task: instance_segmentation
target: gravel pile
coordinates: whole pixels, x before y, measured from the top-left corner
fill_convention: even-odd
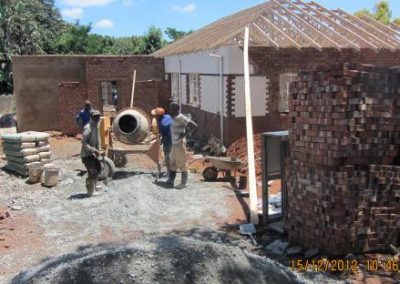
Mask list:
[[[47,261],[37,267],[21,273],[13,279],[11,283],[52,283],[65,284],[74,283],[78,284],[103,283],[247,283],[251,284],[258,283],[307,283],[305,279],[293,273],[285,267],[269,259],[247,253],[235,247],[176,236],[149,239],[133,245],[103,245],[85,248],[77,252]]]

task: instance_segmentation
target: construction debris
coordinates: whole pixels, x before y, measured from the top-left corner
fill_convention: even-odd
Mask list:
[[[288,225],[289,240],[307,247],[317,246],[332,254],[343,254],[353,251],[364,251],[374,249],[383,249],[399,235],[400,221],[400,167],[392,165],[399,151],[400,139],[400,101],[398,97],[400,90],[399,71],[395,69],[376,68],[368,65],[340,64],[331,66],[321,66],[312,71],[302,72],[299,77],[299,81],[292,84],[289,105],[290,128],[289,132],[290,146],[290,157],[287,161],[287,172],[289,203]]]

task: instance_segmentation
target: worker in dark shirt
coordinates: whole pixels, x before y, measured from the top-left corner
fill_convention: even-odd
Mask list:
[[[170,115],[166,114],[164,109],[159,107],[160,108],[153,109],[151,112],[152,115],[156,117],[157,121],[158,129],[159,133],[161,136],[161,143],[163,147],[163,149],[165,160],[165,164],[169,174],[170,168],[170,155],[172,143],[171,140],[171,129],[172,119]]]
[[[83,129],[90,121],[92,109],[92,105],[91,105],[90,101],[86,101],[85,104],[84,109],[81,110],[76,116],[76,120],[79,126]]]

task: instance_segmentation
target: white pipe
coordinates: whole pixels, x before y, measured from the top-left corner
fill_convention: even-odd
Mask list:
[[[220,75],[220,108],[219,112],[220,116],[220,135],[221,145],[223,145],[224,137],[224,122],[223,124],[224,116],[224,85],[223,74],[224,70],[223,65],[224,64],[223,57],[222,55],[213,54],[209,54],[210,57],[213,57],[218,58],[218,67]]]

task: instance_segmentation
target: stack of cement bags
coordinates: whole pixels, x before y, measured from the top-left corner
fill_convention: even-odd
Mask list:
[[[50,150],[49,140],[50,134],[39,132],[22,132],[24,133],[12,134],[6,134],[2,136],[3,151],[7,159],[6,169],[20,174],[27,177],[29,174],[29,167],[33,165],[44,164],[50,163],[52,160],[52,154]]]

